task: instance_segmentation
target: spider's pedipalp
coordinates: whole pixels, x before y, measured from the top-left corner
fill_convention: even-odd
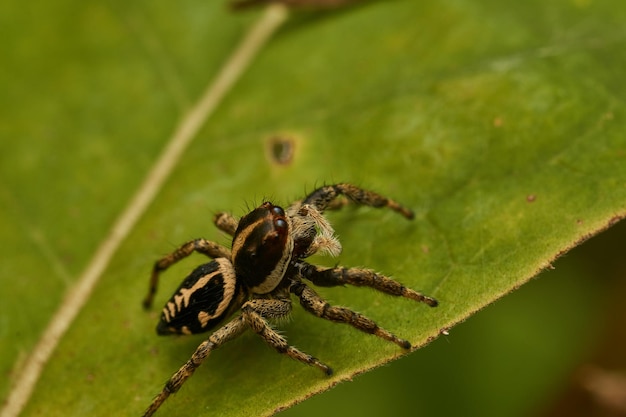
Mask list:
[[[319,252],[335,257],[341,253],[342,247],[336,236],[333,228],[328,221],[317,208],[311,205],[298,202],[289,208],[288,213],[291,213],[290,218],[292,233],[296,242],[301,241],[305,241],[305,250],[300,253],[296,252],[299,258],[305,258]]]

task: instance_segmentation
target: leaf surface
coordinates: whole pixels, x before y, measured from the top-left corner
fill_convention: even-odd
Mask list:
[[[266,48],[195,139],[157,198],[115,255],[92,296],[50,360],[24,415],[139,415],[166,380],[190,356],[203,337],[161,338],[153,334],[158,312],[144,313],[140,307],[152,262],[188,239],[202,237],[229,244],[211,223],[215,211],[230,211],[239,216],[265,198],[285,205],[323,183],[349,181],[390,196],[416,210],[412,223],[388,211],[350,208],[328,214],[343,243],[342,265],[371,267],[439,299],[436,310],[357,288],[321,289],[320,293],[336,304],[352,307],[418,346],[529,280],[567,250],[626,215],[626,131],[623,81],[626,7],[617,1],[504,4],[493,1],[472,2],[459,0],[433,4],[406,1],[374,2],[338,12],[295,15]],[[0,74],[9,87],[1,94],[3,118],[0,174],[3,180],[1,234],[9,244],[3,253],[0,349],[4,373],[14,377],[69,288],[139,184],[173,130],[256,15],[231,15],[220,5],[187,1],[173,6],[65,1],[26,13],[18,4],[6,3],[1,14],[11,58]],[[315,319],[296,307],[291,320],[279,326],[291,343],[331,365],[337,374],[330,378],[275,353],[250,333],[214,352],[183,389],[164,404],[162,415],[265,415],[403,354],[397,347],[349,328]],[[204,259],[195,256],[166,272],[156,303],[164,303],[188,271]],[[276,137],[293,142],[293,158],[286,166],[275,163],[268,148]],[[316,257],[315,262],[333,266],[338,260]],[[6,378],[0,392],[8,393],[12,378]]]

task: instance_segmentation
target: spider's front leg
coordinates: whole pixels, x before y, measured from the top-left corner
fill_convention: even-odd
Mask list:
[[[230,259],[231,255],[231,251],[215,242],[200,238],[185,243],[173,252],[167,255],[155,262],[150,279],[148,293],[143,301],[143,305],[146,309],[151,306],[158,287],[159,274],[175,263],[188,256],[195,251],[211,258],[225,258]]]
[[[324,186],[317,189],[311,193],[302,201],[302,205],[308,204],[315,207],[319,212],[323,212],[326,208],[335,208],[339,205],[335,201],[338,196],[342,195],[346,196],[349,200],[358,204],[370,206],[377,208],[387,207],[399,213],[408,219],[414,219],[414,212],[393,200],[371,191],[363,189],[348,183],[337,184]]]
[[[264,340],[269,345],[277,351],[303,363],[314,366],[321,370],[328,375],[332,375],[332,369],[314,357],[301,351],[294,347],[289,345],[285,338],[273,329],[269,324],[266,319],[279,318],[287,316],[291,310],[291,301],[289,298],[275,299],[264,299],[260,298],[251,300],[245,303],[241,308],[242,314],[248,326]]]
[[[410,349],[412,345],[408,341],[400,338],[379,326],[372,320],[359,313],[343,307],[332,306],[307,285],[300,281],[294,281],[290,289],[300,300],[300,302],[304,309],[318,317],[336,322],[349,324],[359,330],[379,337],[392,342],[405,349]]]
[[[157,396],[146,410],[143,416],[148,417],[152,416],[166,399],[173,393],[177,392],[184,383],[204,361],[212,351],[216,349],[226,342],[235,338],[241,334],[247,327],[245,322],[243,316],[239,316],[234,319],[213,333],[207,340],[200,344],[189,360],[167,381],[161,393]]]
[[[391,295],[400,296],[424,303],[432,307],[438,306],[438,301],[431,297],[426,296],[416,291],[406,287],[397,281],[368,269],[356,268],[347,268],[339,267],[331,268],[316,266],[300,260],[297,264],[299,274],[316,285],[325,287],[340,286],[347,284],[357,286],[366,286]]]

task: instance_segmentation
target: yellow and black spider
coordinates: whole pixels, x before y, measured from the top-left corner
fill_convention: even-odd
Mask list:
[[[188,361],[168,380],[163,389],[145,412],[144,416],[151,416],[170,395],[178,390],[212,351],[250,329],[276,350],[304,363],[318,368],[328,375],[332,374],[331,368],[317,359],[289,345],[284,337],[272,328],[267,320],[287,316],[291,310],[291,294],[295,295],[304,309],[318,317],[332,321],[350,324],[357,329],[395,343],[405,349],[410,349],[410,343],[381,328],[372,320],[347,308],[331,306],[303,281],[307,280],[318,286],[340,286],[345,284],[370,287],[388,294],[405,297],[434,306],[438,305],[436,300],[406,287],[394,280],[368,269],[335,267],[329,268],[312,265],[302,260],[318,252],[337,256],[342,249],[330,224],[323,215],[326,209],[339,207],[346,201],[335,199],[343,194],[349,202],[380,208],[387,207],[410,219],[414,217],[413,212],[394,201],[375,193],[345,183],[320,187],[303,199],[292,204],[286,211],[270,202],[265,202],[237,221],[231,214],[221,213],[215,216],[216,227],[233,236],[231,250],[205,239],[195,239],[184,244],[172,253],[157,261],[154,265],[148,294],[144,301],[144,307],[150,308],[157,286],[160,272],[194,252],[205,254],[214,260],[198,267],[184,280],[163,309],[157,331],[159,335],[178,334],[195,334],[212,330],[222,321],[238,311],[238,315],[216,330],[199,346]]]

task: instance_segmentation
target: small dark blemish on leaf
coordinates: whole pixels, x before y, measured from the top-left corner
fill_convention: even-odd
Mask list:
[[[291,137],[283,135],[277,135],[269,138],[267,142],[267,155],[272,163],[280,165],[288,165],[294,160],[295,147],[296,141]]]

